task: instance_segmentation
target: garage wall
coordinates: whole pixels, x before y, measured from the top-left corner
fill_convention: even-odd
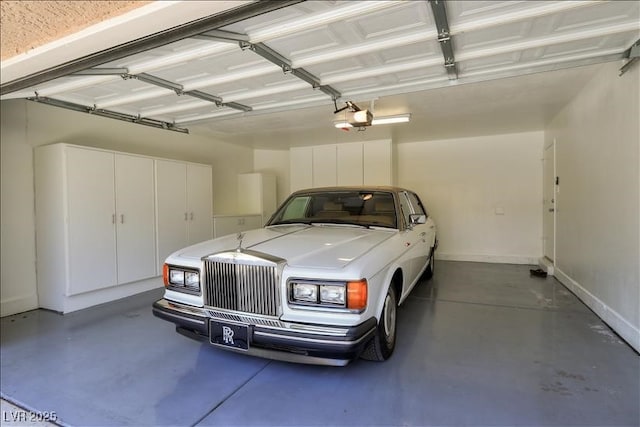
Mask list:
[[[620,78],[617,73],[622,63],[611,63],[602,68],[576,97],[553,119],[546,131],[546,142],[556,141],[557,172],[560,182],[557,200],[556,276],[634,347],[640,352],[640,108],[640,68],[637,64]]]
[[[1,197],[2,215],[1,220],[0,307],[2,316],[36,308],[34,192],[33,175],[33,148],[42,145],[61,142],[209,164],[213,166],[213,210],[217,215],[237,212],[236,178],[238,173],[253,172],[253,150],[193,135],[186,135],[89,115],[21,100],[13,100],[0,103],[1,123],[1,152],[2,190]]]
[[[7,315],[37,308],[35,234],[33,156],[32,147],[26,143],[27,122],[23,105],[16,105],[17,108],[6,108],[4,101],[0,105],[1,120],[0,125],[0,158],[1,184],[0,195],[1,199],[0,234],[0,315]]]
[[[542,156],[544,133],[540,131],[524,133],[405,143],[397,144],[397,184],[414,190],[419,194],[438,226],[439,248],[437,254],[437,259],[534,264],[542,253]]]
[[[535,264],[542,253],[542,157],[544,131],[524,133],[394,144],[394,166],[395,184],[413,189],[421,196],[438,225],[440,245],[437,257],[441,259]],[[278,197],[281,202],[287,195],[289,176],[289,151],[256,150],[254,154],[254,170],[274,173],[278,178]]]

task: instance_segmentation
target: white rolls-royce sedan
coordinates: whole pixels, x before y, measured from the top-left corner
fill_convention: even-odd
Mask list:
[[[394,351],[396,340],[396,311],[422,276],[429,279],[434,273],[434,254],[437,247],[436,226],[415,192],[395,187],[332,187],[296,191],[284,202],[263,228],[206,241],[175,252],[167,258],[162,272],[166,288],[163,298],[153,303],[153,314],[175,324],[177,332],[227,350],[273,359],[315,364],[344,365],[359,357],[380,361],[388,359]]]

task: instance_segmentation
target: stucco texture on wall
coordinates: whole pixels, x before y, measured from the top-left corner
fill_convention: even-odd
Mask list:
[[[149,3],[149,1],[111,1],[107,0],[93,1],[26,1],[4,0],[0,2],[0,34],[1,44],[0,57],[4,60],[74,33],[105,20],[118,16]]]

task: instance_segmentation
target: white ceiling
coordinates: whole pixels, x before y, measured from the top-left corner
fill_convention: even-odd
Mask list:
[[[339,92],[338,108],[351,99],[363,108],[373,107],[374,116],[411,112],[413,123],[367,128],[367,135],[386,134],[405,140],[427,139],[539,129],[586,83],[599,63],[616,60],[640,38],[640,1],[591,2],[577,1],[445,1],[458,79],[448,78],[431,4],[426,1],[306,1],[221,28],[259,47],[266,46],[285,58],[292,68],[309,72],[321,85]],[[264,148],[280,148],[304,144],[304,134],[326,134],[339,140],[341,130],[332,130],[334,104],[331,96],[248,49],[242,50],[238,42],[189,38],[95,67],[126,69],[127,80],[118,75],[96,76],[66,76],[3,96],[4,99],[38,95],[77,105],[162,121],[233,142]],[[179,85],[184,92],[196,90],[220,98],[222,106],[134,78],[142,72]],[[225,105],[231,101],[252,108],[248,113]]]

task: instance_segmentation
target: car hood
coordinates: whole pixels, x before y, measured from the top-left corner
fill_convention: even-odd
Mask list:
[[[243,232],[241,248],[264,253],[286,260],[291,267],[340,269],[358,258],[392,236],[397,230],[369,229],[349,226],[333,225],[294,225],[290,226],[277,226]],[[229,235],[186,248],[174,254],[182,258],[199,259],[205,256],[224,251],[237,250],[239,242],[237,235]]]

